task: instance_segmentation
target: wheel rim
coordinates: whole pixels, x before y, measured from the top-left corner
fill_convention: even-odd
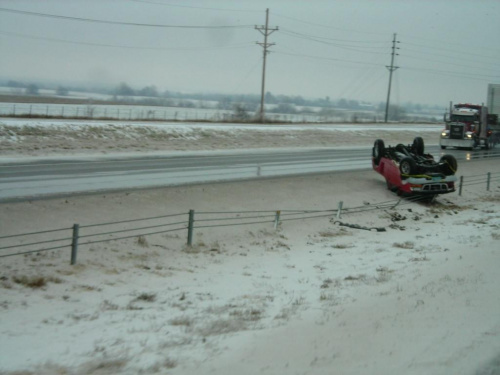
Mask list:
[[[404,174],[409,174],[410,170],[410,168],[409,163],[405,162],[401,164],[401,170],[403,173]]]

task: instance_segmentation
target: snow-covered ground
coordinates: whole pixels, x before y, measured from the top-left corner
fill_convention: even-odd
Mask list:
[[[186,230],[80,246],[76,265],[70,266],[70,248],[0,259],[0,374],[411,374],[498,374],[500,370],[500,184],[496,180],[487,193],[485,184],[465,185],[462,197],[455,193],[440,197],[433,204],[401,201],[386,189],[382,177],[374,172],[341,172],[328,175],[179,187],[13,203],[0,204],[0,236],[108,222],[180,213],[231,212],[282,210],[282,220],[286,210],[335,210],[343,200],[343,214],[305,220],[283,220],[276,230],[273,223],[195,229],[192,247],[186,247]],[[217,136],[183,138],[185,150],[214,147],[255,147],[260,130],[225,131],[226,144],[217,129]],[[371,145],[370,130],[334,131],[301,129],[302,147],[320,147],[320,134],[331,147],[342,134],[347,136],[339,145]],[[85,150],[75,133],[53,144],[75,145],[75,149],[45,147],[53,137],[38,138],[38,148],[25,153],[35,155],[78,153]],[[458,175],[477,176],[500,171],[496,161],[480,160],[460,164]],[[19,156],[26,145],[36,143],[36,136],[18,134],[1,143],[2,155],[6,144],[14,145],[6,154]],[[389,130],[379,138],[411,142],[416,132]],[[289,143],[297,134],[290,128],[262,147]],[[107,138],[95,137],[90,151],[109,152]],[[146,151],[151,140],[136,141]],[[386,231],[365,230],[376,226]],[[166,141],[164,149],[176,148]],[[50,232],[40,239],[52,239]],[[125,146],[120,151],[136,150]],[[428,144],[434,139],[424,136]]]
[[[91,154],[107,154],[141,152],[156,153],[176,151],[245,149],[266,148],[287,148],[357,146],[371,146],[376,138],[385,139],[386,144],[411,143],[416,135],[421,136],[430,144],[438,144],[441,126],[425,124],[348,124],[323,125],[319,124],[295,125],[209,124],[203,123],[161,123],[82,121],[49,120],[0,119],[0,143],[1,157],[17,155],[22,156],[37,156]]]

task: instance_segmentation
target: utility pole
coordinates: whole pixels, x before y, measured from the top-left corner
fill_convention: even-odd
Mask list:
[[[392,75],[393,71],[394,71],[400,67],[394,66],[394,60],[395,56],[397,56],[396,50],[400,48],[396,47],[396,43],[400,43],[400,42],[396,40],[396,33],[394,33],[393,38],[392,47],[391,60],[391,64],[390,66],[386,66],[390,72],[389,77],[389,82],[385,114],[385,123],[389,122],[388,121],[388,117],[389,107],[391,89],[392,79]]]
[[[264,43],[255,42],[263,47],[263,65],[262,76],[261,93],[260,118],[260,122],[263,123],[264,121],[264,112],[265,114],[264,106],[265,84],[266,61],[266,57],[269,52],[268,49],[271,46],[275,45],[275,43],[268,43],[268,36],[273,32],[278,30],[278,27],[270,29],[268,25],[269,17],[269,10],[267,7],[266,12],[266,21],[265,26],[255,26],[255,29],[259,31],[260,33],[264,35]]]

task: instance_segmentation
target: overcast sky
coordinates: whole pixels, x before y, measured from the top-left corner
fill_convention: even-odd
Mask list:
[[[263,48],[255,42],[263,42],[263,36],[254,26],[264,26],[267,7],[269,11],[269,28],[280,28],[270,34],[267,42],[274,43],[267,58],[266,89],[274,94],[300,95],[306,98],[356,99],[377,102],[386,101],[393,34],[397,33],[398,47],[390,103],[412,102],[447,106],[449,101],[486,103],[487,83],[500,83],[500,1],[494,0],[257,0],[0,0],[0,78],[28,81],[37,79],[56,80],[65,83],[117,85],[124,81],[135,89],[154,84],[160,91],[211,92],[234,94],[260,94],[262,71]]]

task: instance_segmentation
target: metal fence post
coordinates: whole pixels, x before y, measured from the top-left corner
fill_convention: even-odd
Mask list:
[[[188,231],[188,235],[187,244],[188,246],[192,246],[193,231],[194,223],[194,210],[191,209],[189,212]]]
[[[280,213],[281,211],[279,210],[277,211],[276,212],[274,227],[275,229],[276,230],[279,224],[280,217]]]
[[[487,191],[491,190],[490,189],[490,188],[491,172],[488,172],[487,175]]]
[[[340,219],[341,212],[343,205],[343,201],[340,201],[338,205],[337,218],[338,219]]]
[[[463,178],[463,176],[460,177],[459,188],[459,196],[463,195],[462,194]]]
[[[78,246],[79,226],[79,224],[74,224],[73,229],[72,243],[71,252],[71,263],[69,264],[73,265],[76,264]]]

